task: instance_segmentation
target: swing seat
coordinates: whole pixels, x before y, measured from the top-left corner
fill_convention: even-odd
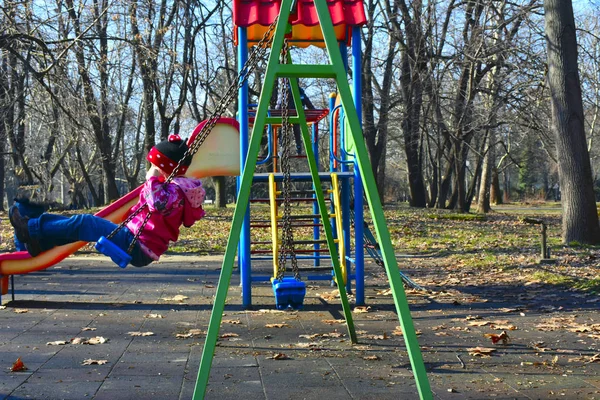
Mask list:
[[[111,258],[111,260],[121,268],[125,268],[130,262],[132,258],[129,254],[115,244],[110,240],[103,236],[102,235],[98,241],[97,241],[95,246],[96,250],[105,255]]]
[[[305,282],[299,281],[292,277],[285,277],[281,280],[275,279],[272,280],[272,285],[275,297],[277,309],[282,310],[289,308],[296,309],[300,309],[302,308],[306,290]]]

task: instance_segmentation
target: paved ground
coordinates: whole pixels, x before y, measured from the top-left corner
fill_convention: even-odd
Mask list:
[[[151,267],[119,269],[102,258],[73,257],[46,271],[15,277],[16,301],[4,295],[0,319],[0,399],[191,399],[196,378],[204,336],[220,269],[220,258],[169,258]],[[421,284],[436,281],[435,294],[409,290],[409,299],[435,399],[600,399],[600,330],[597,295],[564,292],[538,285],[488,283],[485,287],[457,284],[445,270],[406,267],[405,271]],[[275,312],[270,287],[265,284],[254,287],[253,311],[242,310],[238,280],[234,275],[206,397],[210,399],[418,399],[402,337],[395,331],[398,322],[382,271],[372,264],[368,269],[367,298],[370,308],[354,314],[360,345],[349,344],[339,301],[332,293],[333,288],[322,282],[309,286],[305,308],[302,312]],[[509,336],[508,344],[495,344],[484,334],[499,334],[504,330]],[[16,373],[9,370],[19,357],[28,369]],[[104,338],[106,343],[76,344],[79,339]],[[84,365],[86,360],[103,364]]]

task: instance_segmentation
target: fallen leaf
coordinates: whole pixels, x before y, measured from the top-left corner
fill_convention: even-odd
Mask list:
[[[384,335],[365,335],[365,338],[375,340],[387,340],[388,338],[386,333],[382,334]]]
[[[376,355],[371,355],[373,356],[367,356],[361,357],[365,360],[380,360],[380,357]]]
[[[401,326],[396,326],[394,331],[392,331],[392,335],[399,336],[403,336],[404,334],[402,329]],[[415,335],[417,335],[417,336],[422,334],[422,331],[418,330],[415,330]]]
[[[331,325],[338,324],[344,324],[346,321],[343,319],[331,319],[327,320],[322,320],[323,323]]]
[[[27,309],[14,309],[14,312],[18,314],[25,313],[29,312],[29,310]]]
[[[161,298],[163,299],[161,300],[168,301],[177,301],[181,302],[189,298],[188,296],[180,295],[175,295],[177,296]]]
[[[489,357],[492,352],[496,351],[497,350],[493,348],[489,348],[479,347],[480,346],[473,348],[467,348],[469,355],[476,356],[485,357]]]
[[[501,341],[505,345],[507,345],[510,339],[506,331],[503,331],[499,334],[492,334],[494,333],[488,334],[484,334],[484,336],[489,338],[491,339],[493,344],[495,344]]]
[[[131,336],[152,336],[155,334],[152,332],[147,331],[149,332],[131,331],[133,332],[126,332]]]
[[[82,331],[94,331],[98,328],[92,327],[84,327],[83,326]]]
[[[106,343],[109,340],[105,338],[100,336],[96,336],[96,337],[91,338],[84,344],[94,345]]]
[[[289,327],[289,325],[285,323],[275,323],[271,324],[266,324],[265,327],[268,328],[278,328]]]
[[[492,322],[483,320],[484,321],[471,321],[467,324],[470,326],[476,326],[480,327],[481,326],[485,326],[491,324],[491,323]]]
[[[27,370],[27,368],[24,364],[20,357],[13,363],[13,364],[11,368],[11,372],[16,372],[23,371]]]
[[[109,361],[107,360],[101,360],[85,359],[82,363],[82,365],[103,365],[107,363]]]
[[[239,337],[239,335],[235,333],[224,333],[220,335],[220,338],[226,338],[235,337]]]
[[[223,320],[222,323],[227,324],[240,325],[243,323],[239,320]]]
[[[164,317],[164,316],[160,314],[156,314],[153,313],[145,315],[146,318],[157,319],[163,319]]]
[[[270,357],[267,357],[267,359],[280,360],[286,360],[290,358],[285,354],[283,353],[277,353]]]
[[[48,342],[47,341],[46,345],[65,345],[70,342],[68,342],[63,340],[58,340],[60,341]]]
[[[199,329],[191,329],[186,333],[180,334],[176,334],[176,338],[189,338],[195,336],[202,335],[206,334],[206,331],[203,331]]]
[[[81,344],[94,345],[101,344],[105,343],[108,340],[102,337],[98,336],[93,338],[89,338],[77,337],[70,340],[71,344]]]
[[[371,307],[369,306],[356,306],[353,311],[355,313],[367,313],[370,311]]]

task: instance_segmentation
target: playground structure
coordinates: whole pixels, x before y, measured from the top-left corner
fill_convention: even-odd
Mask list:
[[[204,346],[193,397],[198,400],[205,396],[236,255],[239,263],[244,307],[251,307],[251,284],[253,280],[267,280],[271,277],[254,278],[251,273],[250,210],[252,184],[261,179],[270,181],[271,219],[275,245],[277,241],[275,230],[279,229],[276,194],[282,193],[284,207],[290,203],[289,193],[292,180],[311,180],[315,219],[320,221],[319,227],[323,229],[351,343],[358,343],[346,288],[351,279],[344,283],[344,272],[341,265],[350,257],[339,257],[337,248],[344,249],[349,237],[349,217],[340,225],[347,225],[337,231],[344,238],[334,238],[332,226],[340,226],[329,217],[339,218],[339,210],[332,214],[325,201],[322,180],[336,181],[339,174],[348,185],[342,198],[349,198],[349,182],[352,176],[354,185],[355,255],[354,260],[357,303],[364,303],[363,290],[363,258],[363,189],[366,196],[378,241],[378,248],[386,270],[420,398],[431,399],[432,395],[394,252],[361,130],[360,105],[360,26],[366,22],[362,0],[297,0],[249,1],[235,0],[233,7],[234,36],[238,45],[239,79],[238,97],[240,128],[240,148],[242,173],[237,182],[238,195]],[[319,171],[316,130],[319,120],[311,113],[303,109],[298,79],[322,78],[335,80],[339,96],[339,112],[333,99],[327,114],[344,113],[342,141],[332,139],[330,172]],[[283,139],[290,124],[299,124],[309,171],[292,175],[286,155],[287,146],[283,145],[282,173],[275,172],[265,176],[255,174],[257,164],[265,161],[258,158],[265,129],[270,133],[283,126]],[[274,270],[273,290],[278,297],[276,282],[281,282],[281,265],[291,258],[295,281],[299,279],[290,227],[289,209],[284,209],[281,249],[276,249],[273,256]],[[253,114],[250,136],[250,125],[247,77],[257,64],[256,54],[264,54],[267,48],[271,49],[257,107]],[[330,64],[293,64],[287,48],[291,45],[302,47],[313,45],[324,47],[329,57]],[[280,87],[290,87],[295,110],[283,110],[278,114],[269,107],[277,79],[284,80]],[[354,90],[350,89],[347,74],[347,47],[352,46],[352,69]],[[292,307],[298,302],[299,284],[282,300]],[[269,155],[273,153],[274,137],[269,137]],[[279,179],[284,183],[280,192],[274,184]],[[279,257],[279,265],[275,265],[276,251],[284,252]],[[248,57],[248,48],[253,45],[254,51]],[[313,258],[316,265],[320,258],[315,254]],[[350,206],[342,207],[337,207],[349,212]]]
[[[294,93],[295,109],[288,110],[290,123],[304,125],[310,129],[310,141],[305,142],[305,147],[311,147],[320,181],[331,182],[331,174],[335,174],[339,180],[340,204],[332,203],[332,210],[338,209],[331,223],[335,228],[335,239],[340,250],[353,251],[340,257],[343,272],[354,270],[345,280],[348,293],[352,290],[352,281],[355,282],[356,305],[365,305],[364,288],[364,227],[362,223],[354,224],[354,236],[351,231],[351,217],[362,222],[364,209],[362,181],[356,158],[351,152],[351,141],[345,135],[344,112],[339,96],[331,94],[328,109],[302,110],[304,118],[296,111],[302,108],[299,93]],[[335,40],[342,55],[343,71],[347,70],[347,47],[351,45],[352,63],[353,101],[360,116],[361,106],[360,102],[361,84],[360,65],[361,61],[360,28],[366,21],[362,1],[338,1],[329,4],[328,9],[334,25]],[[258,43],[277,16],[282,1],[262,2],[233,1],[234,36],[238,49],[238,59],[240,71],[248,60],[248,48]],[[243,307],[252,307],[252,282],[270,280],[270,276],[256,276],[252,274],[252,261],[271,259],[276,267],[278,246],[274,246],[272,257],[260,255],[260,251],[252,250],[251,230],[266,226],[251,220],[251,204],[261,199],[250,199],[250,204],[242,225],[238,251]],[[290,18],[290,27],[286,37],[290,45],[305,47],[313,45],[324,49],[326,45],[314,4],[312,0],[297,2]],[[323,254],[328,250],[321,248],[322,226],[325,222],[320,218],[316,193],[310,197],[301,199],[312,203],[313,215],[301,220],[295,216],[295,226],[313,226],[313,236],[312,245],[312,251],[300,250],[299,260],[314,260],[312,269],[327,270],[321,266],[321,260],[331,260],[331,255]],[[278,139],[282,126],[282,110],[269,109],[266,116],[268,153],[264,159],[258,160],[256,164],[273,163],[273,177],[276,182],[282,182],[284,174],[278,170],[282,160],[278,156]],[[257,121],[257,110],[252,110],[253,105],[248,104],[247,83],[239,89],[238,104],[242,165],[246,164],[249,130]],[[329,149],[319,149],[319,124],[329,116]],[[320,189],[309,171],[291,172],[291,180],[295,182],[313,182],[313,190]],[[306,275],[306,280],[332,280],[333,270],[329,267],[330,273]],[[319,164],[319,153],[324,150],[328,151],[329,164],[324,171]],[[253,173],[253,182],[269,182],[269,173]],[[275,202],[272,220],[268,225],[272,230],[275,240],[277,202]],[[318,78],[323,76],[310,74],[307,69],[298,73],[296,77]],[[305,65],[289,65],[290,68],[304,69]],[[277,191],[271,183],[268,189]],[[239,192],[241,176],[237,184]],[[276,80],[275,76],[264,78]],[[349,204],[353,196],[354,202]]]

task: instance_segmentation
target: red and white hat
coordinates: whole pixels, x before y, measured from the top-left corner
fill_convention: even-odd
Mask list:
[[[181,139],[178,135],[169,135],[168,139],[156,144],[149,152],[147,156],[148,161],[159,168],[167,174],[171,174],[188,149],[186,141]],[[191,157],[187,157],[189,158],[183,162],[178,172],[182,175],[187,171],[187,169],[191,162]]]

